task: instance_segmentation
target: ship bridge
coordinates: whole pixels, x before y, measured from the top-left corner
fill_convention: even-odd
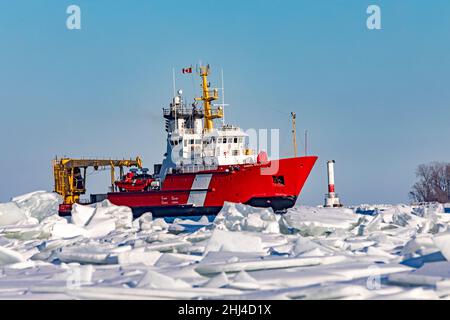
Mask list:
[[[176,168],[185,171],[195,171],[202,167],[215,167],[223,165],[244,164],[256,163],[256,153],[247,147],[247,135],[241,128],[231,125],[223,124],[215,128],[212,120],[223,118],[223,108],[211,106],[211,101],[218,99],[218,89],[208,90],[209,84],[207,77],[210,67],[200,67],[200,74],[202,78],[203,96],[195,101],[191,106],[186,106],[180,89],[168,108],[163,108],[163,116],[166,120],[167,142],[167,149],[160,173],[162,180],[168,172]],[[203,106],[197,106],[197,101],[203,101]]]

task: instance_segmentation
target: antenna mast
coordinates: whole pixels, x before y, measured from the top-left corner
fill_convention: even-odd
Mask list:
[[[177,96],[176,95],[176,91],[175,76],[175,68],[172,68],[173,88],[173,97]]]
[[[292,127],[293,141],[294,153],[294,157],[297,157],[297,149],[296,132],[296,114],[295,112],[291,112],[292,122]]]
[[[305,130],[305,148],[304,153],[305,151],[305,156],[307,156],[307,151],[308,135],[308,130]]]
[[[221,75],[222,91],[222,103],[223,113],[222,122],[224,126],[225,124],[225,101],[224,86],[224,82],[223,67],[221,70]]]
[[[210,102],[218,99],[218,89],[209,90],[209,84],[208,80],[209,70],[210,70],[209,65],[206,66],[199,66],[200,71],[200,75],[202,79],[202,87],[203,95],[199,98],[195,98],[196,101],[203,101],[204,107],[204,113],[205,113],[204,117],[205,125],[204,124],[205,131],[210,131],[214,128],[213,123],[213,119],[219,118],[223,118],[223,110],[221,109],[213,110]]]

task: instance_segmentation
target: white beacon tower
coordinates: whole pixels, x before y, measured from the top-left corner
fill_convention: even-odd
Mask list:
[[[325,197],[325,207],[341,207],[342,205],[340,202],[338,195],[335,192],[335,187],[334,170],[334,166],[335,162],[336,161],[332,160],[327,161],[328,184],[328,192]]]

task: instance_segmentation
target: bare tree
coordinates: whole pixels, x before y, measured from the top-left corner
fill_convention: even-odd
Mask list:
[[[410,192],[410,196],[413,201],[420,202],[436,202],[445,203],[450,202],[450,163],[434,162],[429,164],[423,164],[419,165],[416,171],[416,176],[418,180],[413,186]]]

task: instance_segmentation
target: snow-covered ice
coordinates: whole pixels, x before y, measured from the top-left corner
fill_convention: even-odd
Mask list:
[[[58,217],[57,210],[61,198],[53,193],[38,191],[14,198],[9,203],[0,203],[0,298],[39,299],[275,299],[445,299],[450,297],[450,238],[448,205],[431,204],[418,206],[402,205],[365,205],[343,208],[329,208],[298,206],[281,215],[274,214],[271,209],[255,208],[240,204],[227,203],[211,223],[207,217],[198,218],[155,219],[148,213],[133,221],[130,208],[116,206],[107,201],[90,206],[74,205],[71,218]]]

